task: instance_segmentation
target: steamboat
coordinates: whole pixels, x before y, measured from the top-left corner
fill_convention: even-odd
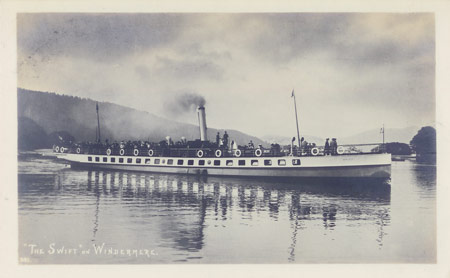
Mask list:
[[[200,138],[189,142],[184,138],[174,144],[169,136],[159,143],[147,142],[133,142],[108,144],[100,142],[100,125],[98,121],[98,139],[96,143],[61,143],[53,146],[53,151],[57,153],[57,157],[66,161],[73,167],[84,167],[101,169],[202,175],[223,176],[235,176],[289,178],[358,178],[383,180],[390,179],[391,165],[391,155],[383,151],[383,144],[337,145],[330,148],[312,145],[302,146],[299,141],[294,145],[295,137],[292,141],[290,146],[281,147],[277,144],[273,144],[269,147],[246,145],[242,146],[227,138],[213,142],[209,141],[207,137],[207,131],[205,107],[201,106],[197,108]],[[97,120],[99,119],[97,105]]]

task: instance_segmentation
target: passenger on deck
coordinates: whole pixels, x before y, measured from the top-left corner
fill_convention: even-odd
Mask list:
[[[304,138],[303,136],[301,139],[301,145],[300,143],[301,147],[301,151],[302,153],[305,152],[307,153],[307,149],[308,143]]]
[[[336,155],[337,153],[337,143],[336,138],[332,138],[332,140],[330,144],[331,153],[332,155]]]
[[[170,136],[166,136],[166,140],[167,146],[169,146],[173,145],[173,142]]]
[[[254,144],[251,139],[250,142],[249,141],[248,146],[250,149],[254,149]]]
[[[324,148],[324,153],[325,155],[329,155],[330,153],[330,147],[329,138],[326,138],[326,140]]]
[[[218,131],[216,137],[216,142],[217,146],[219,146],[220,140],[220,134]]]
[[[233,150],[237,149],[237,145],[233,139],[231,142],[231,149]]]
[[[229,135],[228,137],[227,131],[224,131],[223,140],[223,145],[224,145],[227,150],[228,148],[228,141]]]
[[[334,146],[334,150],[335,154],[337,154],[337,150],[338,146],[337,140],[338,139],[334,138],[334,143],[335,141]]]

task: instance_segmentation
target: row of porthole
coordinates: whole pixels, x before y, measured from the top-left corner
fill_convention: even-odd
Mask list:
[[[208,165],[221,166],[221,160],[207,160],[206,163]],[[166,164],[166,159],[154,159],[153,164],[158,165],[162,164]],[[264,159],[264,166],[272,166],[272,159]],[[278,166],[286,166],[286,159],[278,159]],[[292,165],[296,166],[301,164],[300,159],[292,159]],[[259,160],[251,160],[250,163],[251,166],[259,166]],[[176,166],[184,166],[184,160],[182,159],[178,159]],[[246,160],[238,160],[238,166],[246,166]],[[226,160],[226,166],[233,166],[234,162],[233,160]],[[174,159],[167,159],[167,165],[174,165]],[[205,160],[198,160],[198,166],[205,166]],[[187,166],[194,166],[194,160],[188,160]],[[136,158],[135,164],[142,164],[142,159],[140,158]],[[151,159],[146,158],[148,159],[144,159],[144,164],[150,164]],[[110,162],[115,163],[117,158],[114,157],[110,157]],[[125,159],[120,157],[118,160],[119,163],[124,163]],[[127,158],[127,163],[133,163],[133,158]],[[108,162],[108,157],[103,157],[102,162]],[[87,161],[91,162],[93,161],[93,157],[89,156]],[[95,162],[100,162],[100,157],[95,157]]]

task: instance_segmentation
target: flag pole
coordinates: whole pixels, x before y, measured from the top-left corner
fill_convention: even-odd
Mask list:
[[[96,104],[97,119],[98,123],[98,128],[97,126],[98,132],[98,143],[102,142],[101,141],[100,129],[99,114],[98,101]]]
[[[298,118],[297,111],[296,100],[294,90],[293,88],[292,95],[291,97],[295,98],[294,99],[295,114],[296,118],[297,135],[298,144],[299,148],[299,152],[301,147],[300,145],[301,141],[300,143],[299,129]]]

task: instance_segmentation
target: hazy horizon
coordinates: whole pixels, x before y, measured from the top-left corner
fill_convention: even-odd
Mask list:
[[[176,103],[182,96],[189,94],[202,96],[206,102],[208,127],[233,129],[260,137],[275,135],[296,136],[294,110],[291,92],[295,89],[299,114],[300,133],[322,137],[344,137],[381,127],[384,122],[386,128],[435,125],[435,53],[434,16],[430,13],[305,13],[271,14],[81,14],[36,13],[32,14],[18,14],[18,86],[25,89],[52,92],[110,102],[147,112],[176,121],[197,124],[197,117],[193,110],[181,111]]]

